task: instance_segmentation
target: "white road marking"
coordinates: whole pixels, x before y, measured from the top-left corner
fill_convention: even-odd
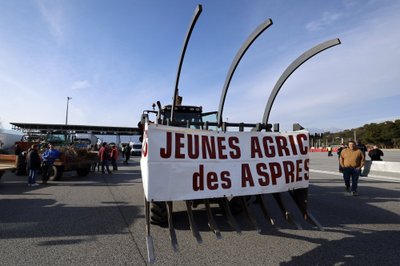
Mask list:
[[[383,176],[379,175],[374,175],[368,174],[370,175],[361,177],[362,179],[378,181],[384,181],[400,183],[400,178]],[[332,171],[326,171],[322,170],[310,169],[310,172],[315,173],[329,174],[338,176],[342,177],[342,174],[338,172]]]

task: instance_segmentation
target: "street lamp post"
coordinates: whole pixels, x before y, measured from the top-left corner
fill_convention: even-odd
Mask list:
[[[68,123],[68,113],[69,101],[73,98],[71,97],[67,97],[67,101],[66,112],[66,116],[65,125],[69,124]]]

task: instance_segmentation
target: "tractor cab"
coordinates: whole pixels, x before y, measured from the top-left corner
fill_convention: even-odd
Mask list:
[[[189,106],[179,105],[175,106],[174,117],[174,122],[181,126],[189,123],[190,128],[200,129],[202,124],[207,121],[207,122],[211,122],[216,123],[217,121],[217,111],[203,113],[202,106]],[[171,117],[171,113],[172,105],[165,105],[162,111],[164,119],[165,120]],[[165,124],[165,122],[162,123]]]
[[[200,129],[202,125],[206,122],[212,123],[216,124],[217,120],[217,111],[203,113],[202,106],[176,105],[174,108],[174,119],[171,124],[171,115],[172,105],[167,105],[162,108],[158,101],[159,111],[151,110],[145,110],[142,115],[141,122],[140,122],[143,126],[147,119],[151,123],[156,123],[166,125],[168,124],[181,127],[185,127],[188,126],[192,128]],[[210,127],[209,130],[213,130],[215,128]]]
[[[174,118],[174,122],[181,123],[187,123],[187,121],[192,122],[201,122],[202,120],[202,107],[200,106],[188,106],[178,105],[180,106],[175,106],[175,110],[174,111],[175,115]],[[162,108],[162,124],[165,124],[167,119],[170,119],[171,115],[172,105],[167,105]],[[195,128],[199,128],[198,126],[194,126]]]

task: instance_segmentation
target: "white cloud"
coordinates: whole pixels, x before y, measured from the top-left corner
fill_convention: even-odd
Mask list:
[[[91,85],[89,81],[87,80],[82,80],[80,81],[76,81],[72,84],[71,89],[74,90],[79,90],[89,88]]]
[[[345,7],[347,8],[351,8],[357,5],[357,1],[355,0],[343,0],[342,2]]]
[[[15,79],[14,78],[12,75],[6,74],[2,71],[0,74],[0,83],[3,88],[3,90],[4,92],[9,89],[21,91],[22,93],[24,87],[22,83],[21,85],[21,82]]]
[[[309,31],[317,31],[327,27],[331,25],[336,21],[342,17],[342,14],[338,13],[326,12],[324,12],[319,20],[312,21],[307,24],[306,25],[306,29]]]
[[[58,41],[62,40],[64,36],[63,25],[64,18],[63,17],[63,10],[60,1],[52,1],[40,0],[36,0],[36,3],[43,17],[49,25],[49,29],[51,33]]]

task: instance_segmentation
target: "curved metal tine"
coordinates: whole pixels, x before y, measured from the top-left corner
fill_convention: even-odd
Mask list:
[[[308,50],[291,63],[287,68],[282,74],[275,85],[269,97],[267,104],[265,108],[264,113],[262,120],[263,123],[267,124],[269,119],[270,112],[274,101],[279,91],[285,82],[294,71],[304,63],[311,58],[317,54],[327,49],[337,45],[341,43],[339,39],[334,39],[327,41],[316,46]]]
[[[307,212],[307,219],[305,219],[309,222],[310,222],[316,226],[317,226],[320,231],[325,231],[324,227],[319,223],[311,213]]]
[[[150,202],[147,201],[146,197],[144,197],[145,212],[146,228],[146,239],[147,255],[147,259],[149,264],[153,264],[155,261],[154,250],[153,239],[150,233]]]
[[[199,244],[202,243],[202,239],[199,233],[196,223],[195,224],[192,208],[192,201],[188,200],[186,200],[185,203],[186,203],[188,216],[190,227],[193,235],[196,239]]]
[[[222,116],[226,95],[233,75],[239,63],[244,55],[248,49],[257,38],[273,23],[271,19],[268,19],[258,26],[246,40],[237,53],[230,66],[223,88],[220,100],[218,112],[217,117],[218,115],[217,119],[219,126],[220,126],[222,122]]]
[[[266,220],[268,220],[271,225],[275,225],[275,220],[270,216],[268,212],[265,204],[264,199],[262,196],[262,194],[258,194],[260,195],[256,195],[257,200]]]
[[[173,249],[176,253],[179,249],[177,240],[176,233],[173,226],[173,220],[172,216],[173,210],[173,206],[171,201],[167,201],[166,204],[167,208],[168,222],[170,236],[171,244],[173,248]]]
[[[205,199],[204,201],[208,218],[208,223],[209,227],[215,234],[218,239],[221,239],[222,237],[222,236],[218,227],[213,217],[212,211],[211,211],[209,199]]]
[[[170,116],[171,121],[174,121],[174,112],[176,103],[176,99],[178,95],[178,90],[180,74],[184,58],[186,51],[187,46],[191,35],[195,25],[202,11],[202,5],[198,5],[193,16],[187,33],[184,42],[178,67],[175,85],[174,91],[173,98],[171,113],[171,118]]]
[[[301,188],[303,189],[298,189],[289,191],[289,194],[296,204],[296,205],[302,214],[304,219],[307,220],[307,204],[308,192],[308,188]]]
[[[243,208],[248,219],[252,224],[257,232],[260,233],[261,233],[261,230],[258,225],[256,220],[252,215],[249,209],[248,208],[247,203],[245,197],[242,196],[240,197]]]
[[[304,189],[300,189],[294,190],[289,192],[291,196],[295,202],[300,211],[303,215],[304,219],[309,223],[317,227],[318,227],[319,230],[324,231],[324,229],[320,223],[308,212],[307,208],[308,188],[302,188]]]
[[[288,210],[286,208],[283,203],[282,199],[280,195],[280,193],[272,193],[272,194],[278,205],[284,217],[287,221],[291,223],[297,227],[297,229],[302,229],[302,226],[294,220],[292,216]]]
[[[229,223],[234,230],[239,234],[241,234],[241,230],[234,217],[233,216],[229,206],[229,202],[227,198],[225,197],[224,197],[221,202],[224,208],[225,214],[227,218],[228,223]]]

